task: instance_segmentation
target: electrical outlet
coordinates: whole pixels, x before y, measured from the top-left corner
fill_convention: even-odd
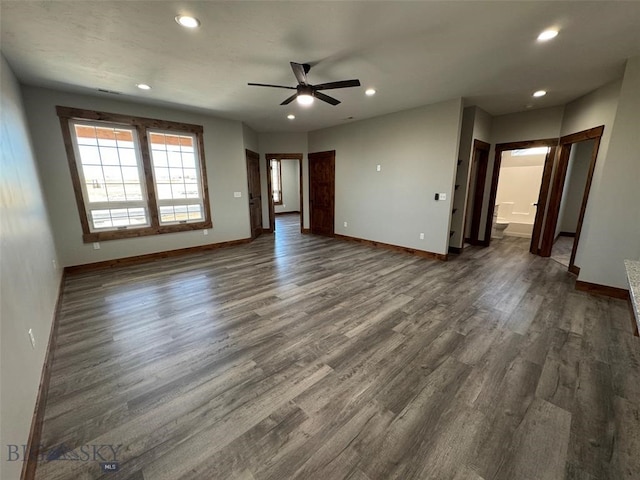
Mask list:
[[[347,223],[345,220],[344,225],[345,228],[348,227],[348,221]]]
[[[376,167],[376,171],[379,172],[381,171],[381,166],[379,163]]]
[[[30,328],[28,331],[28,335],[31,343],[32,349],[35,349],[35,338],[33,332],[34,331]]]
[[[208,235],[208,229],[204,229],[203,231],[203,235]]]
[[[57,263],[55,259],[52,260],[53,269],[56,270],[57,270]]]
[[[94,250],[98,250],[102,247],[100,247],[100,243],[98,242],[93,242],[93,248]]]
[[[422,240],[424,240],[425,236],[425,234],[424,233],[420,233],[419,235],[419,239]]]
[[[234,198],[241,198],[241,192],[234,192]]]

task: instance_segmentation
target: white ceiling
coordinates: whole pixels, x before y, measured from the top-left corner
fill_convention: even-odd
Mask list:
[[[625,59],[640,54],[640,1],[561,2],[527,1],[494,2],[478,1],[303,2],[243,1],[14,1],[1,0],[1,43],[3,52],[19,79],[26,84],[99,95],[98,88],[122,92],[118,98],[161,104],[173,104],[244,122],[259,132],[307,131],[348,122],[347,117],[362,119],[462,96],[466,105],[478,105],[493,115],[563,104],[623,75]],[[359,77],[364,87],[327,92],[343,102],[335,107],[317,101],[309,108],[278,105],[291,91],[247,86],[248,81],[296,86],[289,62],[311,63],[310,82],[314,84]],[[201,28],[191,31],[178,26],[173,18],[178,14],[192,14],[201,20]],[[560,36],[546,44],[535,41],[539,32],[550,26],[560,27]],[[532,100],[531,93],[541,88],[549,91],[546,97]],[[136,88],[136,83],[148,83],[154,88],[146,93]],[[365,87],[374,87],[378,93],[373,97],[364,96]],[[285,118],[290,112],[298,116],[293,122]]]

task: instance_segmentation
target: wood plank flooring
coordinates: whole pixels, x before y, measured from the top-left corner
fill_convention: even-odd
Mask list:
[[[488,248],[470,247],[446,263],[300,233],[297,217],[278,217],[276,236],[264,235],[251,244],[128,267],[71,275],[66,280],[43,434],[44,456],[37,467],[37,479],[103,479],[142,480],[191,479],[273,480],[294,479],[349,480],[428,479],[473,480],[640,479],[640,339],[632,337],[626,303],[575,291],[573,278],[559,263],[529,254],[526,239],[506,238]],[[104,472],[102,462],[118,461],[118,471]]]
[[[572,249],[575,238],[571,237],[563,236],[559,236],[556,240],[553,246],[552,251],[550,258],[563,265],[567,268],[569,266]]]

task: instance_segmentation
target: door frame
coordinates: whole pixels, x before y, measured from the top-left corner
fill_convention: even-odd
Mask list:
[[[579,274],[579,267],[575,267],[575,259],[587,205],[600,144],[604,129],[604,125],[596,127],[561,137],[559,143],[558,163],[550,196],[549,205],[541,248],[541,256],[550,256],[555,239],[555,231],[561,205],[562,196],[565,185],[568,166],[572,145],[578,143],[589,140],[595,140],[592,152],[580,210],[568,270],[575,274]]]
[[[539,147],[549,147],[550,150],[545,161],[545,172],[547,168],[548,160],[554,158],[551,154],[552,147],[556,147],[559,142],[558,138],[543,139],[522,141],[496,144],[495,149],[494,162],[492,174],[492,179],[485,228],[485,237],[483,243],[484,246],[490,246],[492,224],[498,185],[500,167],[501,165],[501,156],[504,151],[519,149],[525,149]],[[543,176],[541,184],[538,203],[542,200],[542,192],[544,188],[548,189],[548,185],[544,186],[545,175],[543,170]],[[536,214],[536,220],[534,220],[534,229],[539,216],[543,214],[544,210],[538,206]],[[533,232],[532,235],[532,242],[529,250],[533,249]],[[546,194],[543,201],[546,202]],[[543,223],[540,219],[539,224]],[[549,180],[551,175],[549,174]]]
[[[303,233],[304,204],[303,203],[303,153],[265,153],[267,184],[267,190],[269,214],[269,232],[275,233],[275,208],[272,191],[271,170],[271,166],[270,164],[272,159],[283,160],[298,160],[299,164],[299,194],[300,216],[300,232]]]
[[[260,157],[259,153],[253,151],[249,149],[245,149],[245,158],[247,171],[248,197],[248,201],[250,220],[251,239],[254,240],[263,233],[262,220],[262,200],[260,207],[260,225],[255,236],[252,228],[251,209],[251,189],[249,171],[249,159],[251,158],[258,161],[258,167],[259,169]],[[261,189],[261,184],[259,170],[258,173],[258,180],[260,183],[260,191]]]
[[[464,232],[467,223],[466,214],[468,207],[468,203],[471,199],[471,195],[468,196],[467,203],[465,207],[465,214],[463,218],[463,239],[472,245],[481,245],[482,243],[479,239],[479,234],[487,171],[488,171],[489,155],[491,144],[474,138],[473,149],[473,154],[469,171],[475,172],[474,178],[470,178],[467,190],[468,191],[472,181],[474,182],[473,205],[473,209],[471,213],[471,224],[469,237],[465,237]]]

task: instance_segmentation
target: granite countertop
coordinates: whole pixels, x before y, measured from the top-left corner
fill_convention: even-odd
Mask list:
[[[631,301],[634,311],[639,330],[640,328],[640,261],[634,260],[624,260],[628,278]]]

